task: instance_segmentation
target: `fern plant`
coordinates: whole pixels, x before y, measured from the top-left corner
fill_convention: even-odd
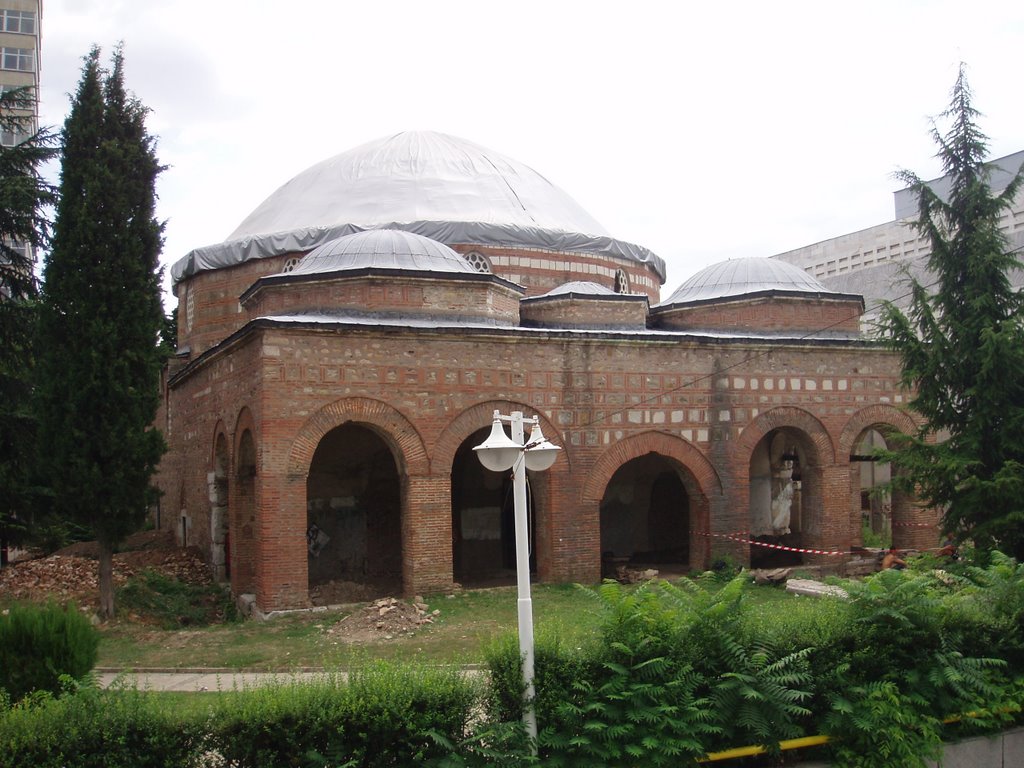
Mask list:
[[[890,681],[877,681],[850,688],[846,695],[836,697],[824,724],[827,731],[833,738],[831,749],[834,765],[838,768],[925,768],[929,760],[937,757],[941,749],[940,729],[941,723],[937,718],[921,714],[916,707],[903,696],[896,684]]]
[[[631,649],[617,642],[615,654],[639,660],[630,665],[609,661],[604,664],[605,677],[601,681],[581,680],[576,683],[579,699],[565,702],[558,710],[562,729],[546,728],[541,733],[538,741],[547,754],[545,765],[564,767],[603,766],[665,766],[676,765],[705,754],[707,737],[722,730],[712,722],[712,712],[708,700],[695,695],[702,679],[688,666],[680,667],[667,657],[645,658],[644,648]]]

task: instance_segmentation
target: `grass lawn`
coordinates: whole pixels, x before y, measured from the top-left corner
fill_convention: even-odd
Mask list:
[[[264,621],[248,621],[195,628],[168,630],[122,620],[103,627],[98,666],[117,669],[140,668],[213,668],[285,671],[306,667],[345,668],[369,659],[402,659],[441,664],[474,664],[483,660],[482,646],[504,632],[516,632],[517,606],[515,586],[489,589],[425,596],[430,610],[440,610],[434,624],[421,626],[412,637],[402,636],[356,644],[348,643],[325,631],[347,614],[343,612],[296,613]],[[535,633],[555,632],[570,643],[574,637],[584,638],[594,632],[600,618],[596,605],[572,585],[533,585]],[[775,587],[751,587],[748,594],[750,601],[771,611],[777,603],[795,598]]]

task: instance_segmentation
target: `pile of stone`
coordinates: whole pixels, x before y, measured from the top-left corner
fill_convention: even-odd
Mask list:
[[[420,627],[434,623],[441,612],[436,609],[431,611],[421,597],[416,597],[411,604],[392,597],[385,597],[373,601],[359,610],[341,619],[324,631],[330,636],[350,642],[358,642],[370,640],[390,640],[402,636],[412,636]]]
[[[62,604],[73,602],[82,607],[98,608],[98,563],[88,555],[56,553],[50,556],[16,562],[0,570],[0,594],[6,599],[37,601],[53,600]],[[115,554],[113,558],[113,577],[116,588],[145,569],[152,569],[169,578],[195,584],[208,584],[211,580],[210,570],[196,549],[180,549],[172,545]]]

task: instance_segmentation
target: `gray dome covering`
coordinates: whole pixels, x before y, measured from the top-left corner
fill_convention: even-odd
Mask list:
[[[684,282],[661,306],[734,297],[767,291],[819,293],[833,293],[815,278],[798,267],[779,260],[764,258],[741,258],[720,262],[705,268]]]
[[[615,296],[620,295],[611,289],[598,283],[590,281],[570,281],[557,286],[549,291],[541,297],[538,298],[572,294],[581,295],[608,296]]]
[[[488,149],[456,137],[432,132],[404,132],[368,143],[318,163],[294,177],[265,200],[236,229],[224,243],[193,250],[171,268],[175,283],[201,270],[221,268],[252,259],[310,249],[335,238],[363,230],[385,228],[406,230],[443,242],[534,248],[557,251],[608,254],[647,264],[664,280],[664,260],[641,246],[615,239],[567,194],[531,168]]]
[[[351,234],[325,243],[306,255],[292,271],[290,275],[309,275],[368,268],[476,274],[476,270],[459,254],[447,246],[422,236],[402,231],[383,229]]]

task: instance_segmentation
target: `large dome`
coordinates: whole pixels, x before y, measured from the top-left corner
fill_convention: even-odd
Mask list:
[[[363,230],[387,228],[413,232],[447,244],[463,243],[585,253],[602,253],[648,264],[664,280],[664,261],[644,247],[612,238],[607,231],[567,194],[528,166],[468,141],[436,132],[405,132],[367,143],[318,163],[294,177],[263,201],[222,244],[196,249],[171,268],[175,282],[199,271],[222,267],[257,258],[310,249],[335,238]]]
[[[292,275],[312,275],[367,268],[455,273],[476,273],[475,269],[459,254],[450,248],[427,238],[412,233],[384,229],[356,233],[330,241],[310,252],[292,271]]]
[[[798,267],[780,260],[754,257],[728,260],[714,264],[702,270],[684,282],[661,306],[734,297],[770,291],[828,294],[833,293],[815,278]]]
[[[230,236],[228,240],[310,227],[331,227],[347,223],[369,228],[387,224],[438,221],[512,225],[608,237],[607,231],[564,192],[528,166],[468,141],[436,132],[404,132],[364,144],[316,164],[289,180],[254,210]]]

